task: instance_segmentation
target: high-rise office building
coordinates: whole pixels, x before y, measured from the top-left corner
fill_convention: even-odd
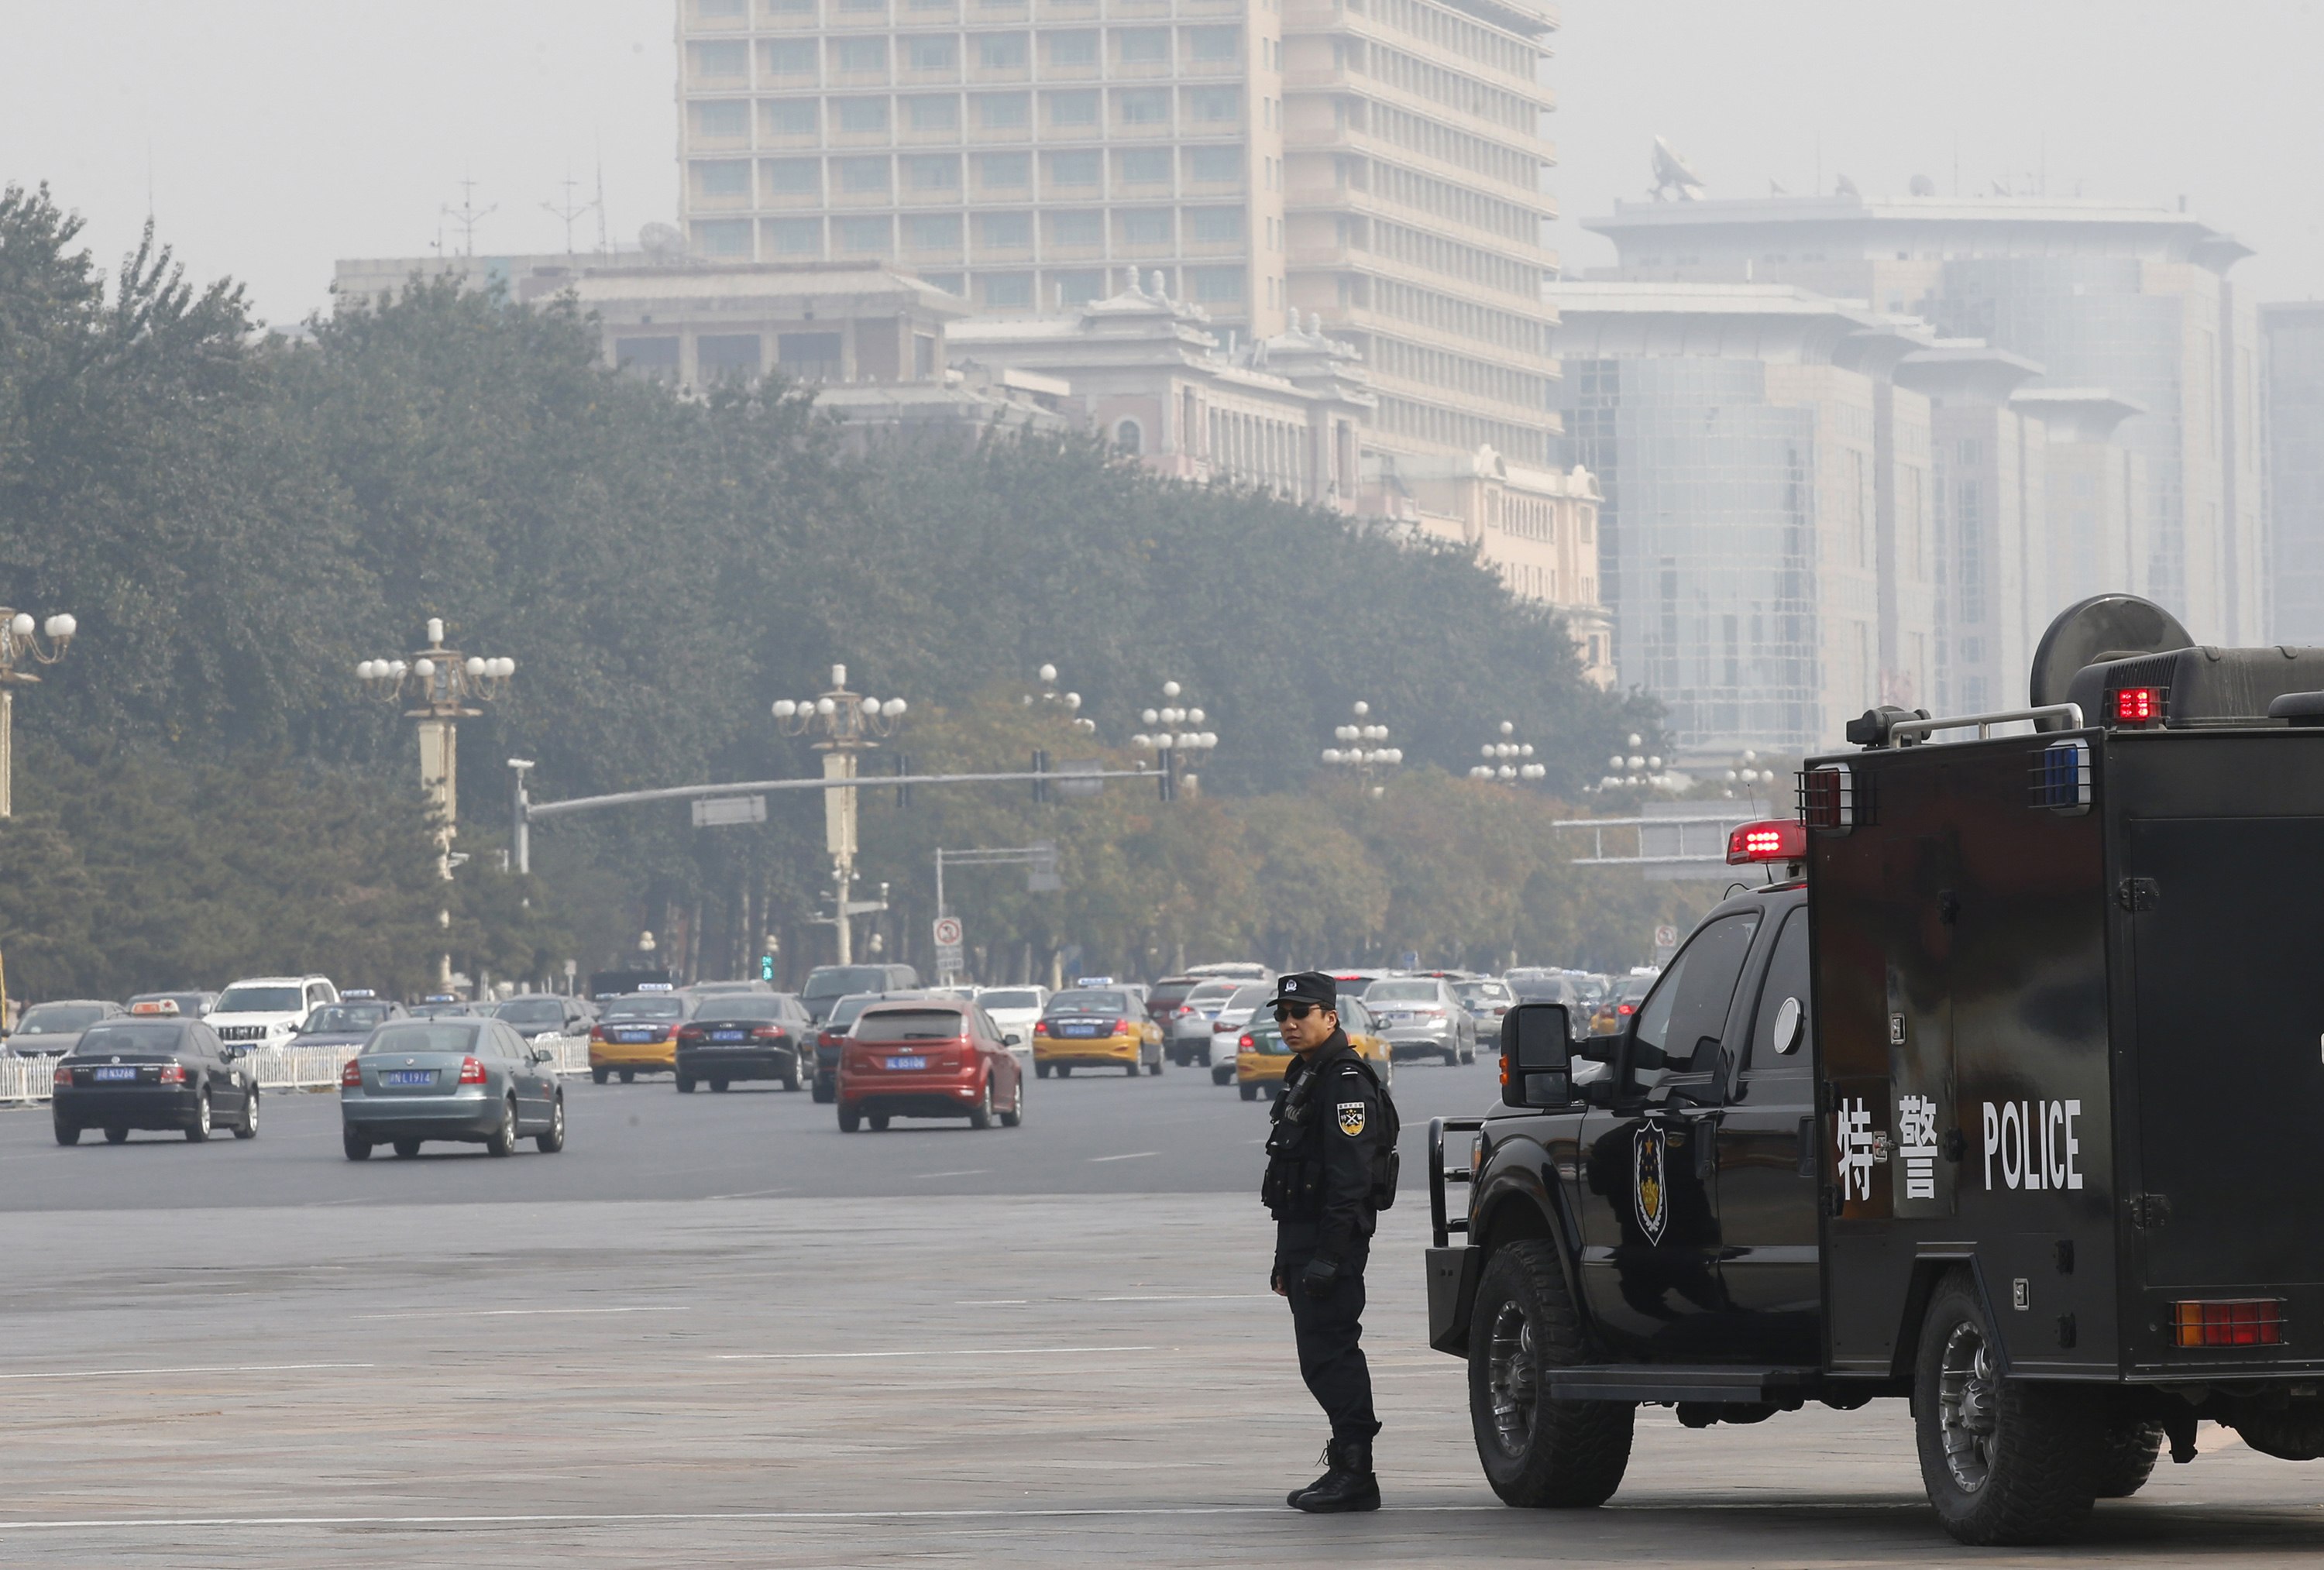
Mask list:
[[[1784,282],[1925,320],[1943,335],[1978,339],[2039,364],[2039,384],[2123,399],[2126,410],[2112,439],[2138,458],[2147,495],[2136,504],[2142,555],[2110,587],[2147,594],[2170,606],[2202,640],[2255,644],[2267,633],[2258,403],[2259,362],[2256,308],[2227,275],[2247,249],[2183,212],[2076,198],[1840,196],[1618,203],[1614,215],[1584,225],[1615,241],[1621,261],[1607,276],[1632,280]]]
[[[1540,126],[1554,100],[1537,80],[1552,17],[1511,0],[680,0],[681,216],[691,249],[712,261],[862,259],[897,262],[987,313],[1047,313],[1110,297],[1135,278],[1202,308],[1230,343],[1285,333],[1296,307],[1363,353],[1380,407],[1365,437],[1367,471],[1393,475],[1398,457],[1471,454],[1485,445],[1524,465],[1550,461],[1553,313],[1539,291],[1554,262],[1540,233],[1554,208],[1541,188],[1553,155]],[[1151,438],[1171,451],[1196,437],[1167,426]]]

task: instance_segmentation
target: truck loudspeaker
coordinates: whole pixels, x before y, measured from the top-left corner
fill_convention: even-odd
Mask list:
[[[2046,629],[2035,651],[2030,674],[2029,702],[2038,708],[2068,702],[2073,677],[2087,666],[2130,656],[2170,652],[2194,647],[2194,639],[2171,612],[2147,599],[2119,592],[2089,597],[2062,611]],[[2098,717],[2086,714],[2086,722],[2095,722]],[[2062,729],[2062,725],[2052,721],[2047,728]]]

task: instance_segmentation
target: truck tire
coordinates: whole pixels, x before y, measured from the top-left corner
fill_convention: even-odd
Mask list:
[[[2147,1419],[2126,1419],[2108,1424],[2102,1438],[2097,1481],[2097,1496],[2101,1499],[2130,1498],[2146,1483],[2157,1461],[2163,1437],[2161,1423]]]
[[[2311,1400],[2297,1402],[2277,1410],[2245,1409],[2225,1419],[2253,1450],[2275,1458],[2297,1461],[2313,1460],[2324,1456],[2324,1405]]]
[[[1636,1407],[1628,1401],[1551,1401],[1541,1395],[1545,1371],[1582,1362],[1582,1327],[1551,1241],[1524,1238],[1496,1250],[1484,1269],[1472,1313],[1468,1364],[1472,1429],[1481,1465],[1490,1486],[1506,1503],[1525,1508],[1594,1508],[1613,1495],[1622,1481],[1631,1449]]]
[[[2107,1431],[2103,1410],[2090,1393],[2068,1387],[2001,1378],[1996,1332],[1967,1272],[1954,1272],[1940,1284],[1930,1303],[1919,1345],[1913,1402],[1918,1454],[1926,1493],[1944,1529],[1959,1541],[1974,1546],[2031,1546],[2064,1541],[2084,1526],[2098,1492]]]

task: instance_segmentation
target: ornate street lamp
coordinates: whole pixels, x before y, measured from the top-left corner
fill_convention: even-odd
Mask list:
[[[1166,680],[1162,686],[1163,706],[1143,710],[1140,718],[1143,724],[1161,729],[1132,735],[1131,745],[1138,751],[1157,753],[1161,773],[1160,789],[1163,800],[1174,799],[1181,786],[1199,792],[1199,776],[1183,770],[1218,746],[1217,734],[1199,729],[1207,718],[1202,708],[1181,706],[1182,686],[1176,680]],[[1182,726],[1196,727],[1191,730],[1178,730]]]
[[[825,778],[852,780],[859,776],[859,753],[894,735],[908,703],[899,697],[882,700],[849,692],[845,665],[831,666],[831,690],[814,699],[776,701],[770,708],[780,733],[788,737],[815,736],[814,748],[824,753],[823,772]],[[851,902],[857,844],[856,788],[847,785],[825,789],[827,850],[833,859],[835,885],[834,909],[839,965],[853,964],[852,915],[884,908],[884,902]]]
[[[39,684],[38,674],[22,667],[26,660],[42,666],[53,665],[64,656],[77,631],[77,620],[71,614],[53,614],[40,625],[49,642],[44,649],[35,633],[35,620],[32,614],[0,606],[0,819],[13,816],[13,703],[15,686]]]
[[[444,860],[444,877],[450,877],[450,843],[456,831],[456,733],[459,720],[483,714],[473,703],[499,698],[506,690],[515,665],[512,657],[467,656],[444,643],[445,623],[433,617],[426,622],[427,645],[407,659],[371,659],[359,662],[355,672],[381,702],[408,704],[403,717],[415,721],[420,741],[421,785],[438,816],[437,832]]]
[[[1038,694],[1028,693],[1023,696],[1023,704],[1028,708],[1038,706],[1061,708],[1072,715],[1071,724],[1075,730],[1093,734],[1096,729],[1094,720],[1078,715],[1083,701],[1078,692],[1058,693],[1056,684],[1058,679],[1057,666],[1045,662],[1037,674],[1044,690]]]
[[[1536,781],[1545,777],[1546,766],[1531,761],[1536,750],[1532,744],[1513,741],[1515,723],[1505,720],[1498,724],[1499,739],[1480,745],[1480,755],[1485,761],[1467,771],[1472,780],[1510,783]]]
[[[1370,705],[1365,701],[1356,701],[1351,709],[1355,721],[1334,728],[1334,739],[1347,746],[1323,749],[1319,757],[1327,766],[1348,768],[1356,774],[1360,785],[1373,798],[1384,795],[1385,786],[1374,782],[1377,771],[1401,764],[1403,756],[1400,748],[1387,746],[1391,731],[1385,724],[1370,721]]]

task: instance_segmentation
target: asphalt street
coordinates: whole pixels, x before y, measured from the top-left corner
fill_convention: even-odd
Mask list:
[[[1264,1290],[1269,1226],[1250,1196],[1262,1109],[1176,1070],[1163,1079],[1041,1082],[1026,1129],[978,1134],[938,1126],[845,1137],[802,1095],[677,1096],[666,1087],[574,1088],[573,1145],[560,1156],[341,1159],[330,1097],[281,1097],[257,1143],[52,1145],[42,1113],[0,1114],[0,1559],[13,1565],[1399,1565],[1956,1564],[1923,1503],[1901,1402],[1691,1433],[1648,1409],[1624,1488],[1609,1509],[1575,1515],[1509,1511],[1481,1483],[1467,1428],[1464,1364],[1426,1350],[1419,1255],[1427,1214],[1416,1161],[1376,1244],[1368,1334],[1386,1427],[1379,1449],[1388,1507],[1376,1516],[1314,1520],[1283,1509],[1283,1491],[1313,1476],[1323,1427],[1296,1374],[1284,1308]],[[2164,1468],[2139,1498],[2102,1505],[2090,1539],[2070,1550],[1976,1556],[1995,1563],[2281,1563],[2324,1551],[2323,1474],[2262,1458],[2209,1428],[2194,1465]],[[1430,1109],[1479,1105],[1493,1084],[1489,1062],[1470,1070],[1408,1069],[1397,1087],[1416,1138]]]

